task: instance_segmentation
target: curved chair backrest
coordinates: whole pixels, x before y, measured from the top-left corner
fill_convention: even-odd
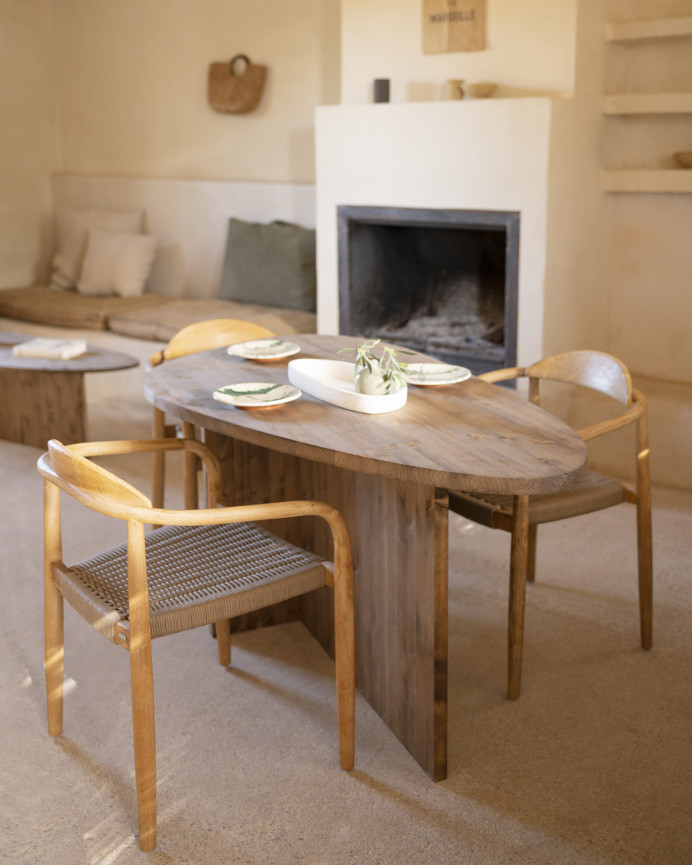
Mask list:
[[[48,442],[48,450],[50,457],[50,469],[61,482],[60,486],[84,504],[100,512],[117,516],[118,505],[148,507],[152,506],[150,500],[133,486],[77,453],[57,440],[53,439]]]
[[[632,404],[632,383],[629,371],[617,358],[606,353],[589,350],[576,350],[550,356],[533,364],[526,369],[526,375],[532,379],[550,380],[579,385],[596,390],[611,397],[626,406]]]
[[[206,350],[230,345],[235,342],[275,336],[274,332],[260,325],[238,319],[211,319],[191,324],[183,328],[173,336],[166,347],[152,356],[150,361],[152,366],[156,366],[167,360]]]

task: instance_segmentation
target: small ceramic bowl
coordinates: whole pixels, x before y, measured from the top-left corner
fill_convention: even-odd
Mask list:
[[[462,89],[465,97],[470,98],[486,98],[492,95],[497,88],[497,84],[489,82],[478,82],[476,83],[466,83],[462,84]]]
[[[684,152],[678,152],[674,154],[675,159],[680,166],[684,168],[692,168],[692,151],[688,151]]]

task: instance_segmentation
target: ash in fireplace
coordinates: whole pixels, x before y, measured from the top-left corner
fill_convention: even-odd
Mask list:
[[[424,353],[449,355],[460,354],[502,362],[504,358],[504,319],[503,286],[480,285],[478,280],[470,277],[437,280],[433,290],[423,292],[428,300],[404,322],[397,321],[381,324],[371,335]],[[430,298],[434,298],[434,303],[430,305]]]

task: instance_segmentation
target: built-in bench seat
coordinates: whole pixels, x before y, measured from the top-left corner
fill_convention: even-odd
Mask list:
[[[81,295],[77,290],[52,290],[44,285],[0,290],[0,317],[54,327],[107,331],[138,339],[166,342],[184,326],[203,320],[217,318],[236,318],[257,323],[279,334],[307,332],[316,332],[316,314],[305,311],[212,298],[174,298],[159,294],[145,293],[136,297],[94,296]]]

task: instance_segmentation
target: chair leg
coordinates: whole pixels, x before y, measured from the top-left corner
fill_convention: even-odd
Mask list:
[[[153,672],[149,603],[144,548],[144,526],[129,520],[127,528],[128,550],[128,590],[130,629],[129,645],[135,773],[137,794],[140,848],[147,853],[156,847],[156,759]]]
[[[538,526],[535,524],[529,526],[528,541],[527,575],[527,582],[535,582],[536,559],[537,535]]]
[[[163,508],[164,496],[165,472],[165,452],[155,452],[152,457],[153,461],[152,488],[152,502],[154,508]],[[165,417],[164,412],[155,407],[153,408],[152,437],[155,439],[160,439],[165,437]]]
[[[53,584],[46,587],[44,602],[45,648],[45,665],[48,731],[51,736],[60,736],[63,728],[63,702],[64,656],[63,598],[57,586]]]
[[[335,655],[340,762],[341,769],[348,770],[353,769],[355,745],[355,650],[352,573],[349,566],[343,569],[337,568],[335,572],[334,590],[335,638]]]
[[[152,660],[151,655],[151,645],[148,641],[139,651],[130,649],[132,706],[135,769],[138,809],[140,848],[146,852],[153,850],[156,846],[156,766]]]
[[[198,506],[198,459],[194,453],[186,452],[184,455],[184,489],[185,507],[188,509],[196,509]],[[182,427],[183,437],[187,439],[194,439],[196,438],[194,425],[188,422],[183,422]]]
[[[223,666],[229,666],[231,662],[231,635],[230,620],[221,620],[214,623],[214,630],[217,641],[219,663]]]
[[[59,589],[52,579],[52,562],[62,559],[61,542],[61,529],[59,505],[59,489],[47,480],[44,484],[44,616],[45,672],[48,732],[52,737],[62,734],[63,724],[64,639],[63,598]]]
[[[639,434],[637,468],[637,526],[638,572],[640,616],[640,638],[642,648],[649,650],[652,646],[653,630],[653,560],[649,456],[648,441],[645,415],[639,419]]]
[[[528,496],[514,496],[511,548],[508,629],[508,698],[517,699],[520,695],[521,685],[525,600],[529,537],[528,509]]]

